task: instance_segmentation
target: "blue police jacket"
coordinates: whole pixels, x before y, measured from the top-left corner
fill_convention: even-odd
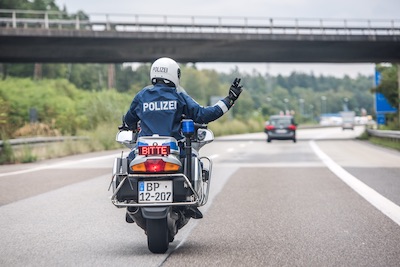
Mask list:
[[[170,87],[164,84],[155,84],[144,88],[135,96],[128,111],[125,116],[125,123],[131,128],[135,128],[140,120],[140,131],[139,136],[149,136],[156,134],[163,136],[171,136],[178,140],[183,138],[180,125],[183,114],[186,119],[191,119],[197,123],[204,124],[216,120],[228,111],[228,104],[223,100],[218,101],[214,106],[204,107],[200,105],[188,95],[184,92],[180,92],[174,87]]]

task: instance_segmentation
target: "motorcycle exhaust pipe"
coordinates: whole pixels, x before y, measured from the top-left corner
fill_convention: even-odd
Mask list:
[[[139,208],[137,207],[127,207],[127,210],[128,214],[132,215],[136,214],[139,210]]]

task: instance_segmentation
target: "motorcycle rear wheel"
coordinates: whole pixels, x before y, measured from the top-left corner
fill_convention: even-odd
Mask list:
[[[166,252],[168,250],[169,244],[169,239],[167,219],[165,218],[163,219],[147,219],[146,226],[147,237],[148,243],[148,249],[153,253],[161,254]]]

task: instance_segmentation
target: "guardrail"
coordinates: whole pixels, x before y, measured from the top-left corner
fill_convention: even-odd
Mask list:
[[[58,137],[39,137],[25,138],[11,139],[6,141],[12,146],[19,146],[24,145],[39,144],[55,142],[75,141],[82,140],[87,140],[88,138],[89,137],[69,136],[62,136]],[[4,146],[4,141],[0,139],[0,148]]]
[[[156,15],[121,14],[88,13],[89,18],[82,13],[71,15],[63,12],[49,11],[15,10],[0,9],[0,28],[31,28],[54,29],[88,30],[93,31],[141,31],[176,32],[206,32],[225,33],[290,34],[311,34],[326,35],[330,34],[339,35],[400,35],[400,19],[375,20],[361,19],[323,19],[289,18],[248,17],[198,16]]]
[[[41,144],[55,142],[75,141],[84,140],[88,140],[88,137],[70,136],[63,136],[61,137],[39,137],[25,138],[11,139],[7,141],[12,146],[16,146],[36,144]],[[400,131],[380,130],[367,129],[366,130],[370,136],[393,139],[399,141],[400,141]],[[308,127],[301,127],[302,129],[313,128],[317,128],[338,127],[336,126],[310,126]],[[0,148],[3,147],[4,141],[0,139]]]
[[[367,129],[368,134],[371,136],[382,138],[384,138],[393,139],[397,141],[400,141],[400,131],[383,130],[379,130]]]

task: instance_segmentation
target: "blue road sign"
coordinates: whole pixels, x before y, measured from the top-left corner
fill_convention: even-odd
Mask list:
[[[380,84],[381,80],[381,73],[379,71],[375,70],[375,85],[376,87]]]
[[[396,113],[397,109],[391,106],[388,102],[384,95],[380,93],[376,93],[375,96],[376,111],[378,114],[381,113]]]
[[[377,124],[380,125],[385,125],[386,123],[386,121],[385,114],[380,113],[382,114],[377,114]]]
[[[376,113],[379,114],[392,113],[396,113],[397,111],[397,109],[391,106],[383,94],[379,93],[375,93],[375,103]],[[381,74],[379,71],[375,71],[375,86],[377,86],[380,84],[381,80]]]

